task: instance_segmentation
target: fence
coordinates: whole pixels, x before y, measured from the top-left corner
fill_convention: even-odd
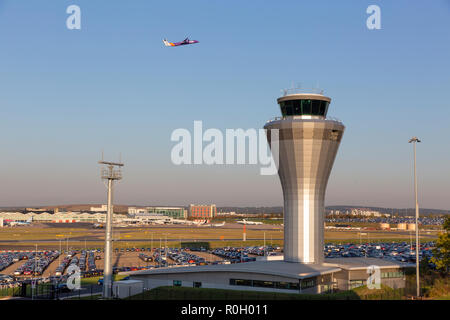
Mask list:
[[[400,300],[411,299],[416,295],[415,287],[410,287],[380,291],[376,293],[358,294],[352,291],[347,291],[325,294],[295,294],[271,292],[246,291],[196,288],[184,287],[160,287],[149,290],[145,288],[136,291],[136,288],[127,287],[129,297],[123,298],[129,300]],[[92,300],[101,298],[102,292],[102,286],[97,284],[83,285],[80,290],[69,290],[66,288],[59,288],[52,284],[38,284],[34,288],[29,284],[23,284],[20,286],[0,289],[0,296],[19,297],[30,299],[60,300],[61,299]],[[113,292],[113,299],[117,299],[118,292]]]
[[[70,290],[64,287],[59,287],[53,284],[46,283],[37,285],[33,287],[30,283],[22,283],[21,285],[8,288],[0,289],[0,297],[18,297],[35,300],[48,300],[71,299],[69,298],[79,299],[87,297],[93,298],[102,292],[102,285],[83,285],[80,290]]]

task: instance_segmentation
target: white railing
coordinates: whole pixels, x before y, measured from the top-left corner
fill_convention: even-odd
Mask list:
[[[343,122],[339,119],[335,117],[332,117],[328,116],[324,118],[320,118],[320,116],[316,116],[319,118],[312,118],[307,120],[311,120],[317,119],[322,120],[329,120],[338,122],[342,123]],[[272,122],[275,121],[286,120],[286,119],[294,117],[295,116],[288,116],[284,117],[275,117],[266,121],[266,123]]]
[[[303,88],[295,87],[297,88],[282,89],[283,96],[285,96],[293,94],[318,94],[323,95],[324,90],[317,88]]]

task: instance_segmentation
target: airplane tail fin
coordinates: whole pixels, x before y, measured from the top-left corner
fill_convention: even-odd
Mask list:
[[[165,38],[163,41],[163,42],[165,46],[172,46],[172,43],[168,42]]]

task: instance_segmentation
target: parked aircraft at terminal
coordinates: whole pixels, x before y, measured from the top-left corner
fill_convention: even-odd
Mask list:
[[[248,221],[245,219],[237,221],[236,220],[237,223],[247,225],[260,225],[264,224],[262,222],[252,221]]]

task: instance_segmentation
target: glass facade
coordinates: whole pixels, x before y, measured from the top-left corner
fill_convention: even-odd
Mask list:
[[[366,285],[365,284],[365,280],[350,280],[349,283],[349,289],[352,289]]]
[[[173,286],[182,286],[182,281],[180,280],[173,280]]]
[[[150,213],[159,214],[163,215],[177,219],[182,219],[186,218],[184,213],[185,209],[183,208],[179,208],[153,207],[147,207],[147,212]]]
[[[284,101],[280,102],[280,106],[281,112],[283,116],[306,115],[326,116],[329,104],[329,101],[317,100],[306,99],[302,100],[292,100]]]
[[[405,274],[403,271],[400,271],[396,272],[382,272],[381,274],[381,278],[402,278],[406,275]]]
[[[301,284],[301,288],[304,289],[311,288],[316,286],[316,279],[306,279],[302,280]]]
[[[270,281],[258,280],[236,279],[230,279],[229,284],[234,285],[256,287],[270,288],[283,289],[294,290],[299,291],[300,287],[299,283],[291,282]],[[316,286],[316,279],[314,278],[312,279],[306,279],[302,281],[302,289],[310,288]]]

